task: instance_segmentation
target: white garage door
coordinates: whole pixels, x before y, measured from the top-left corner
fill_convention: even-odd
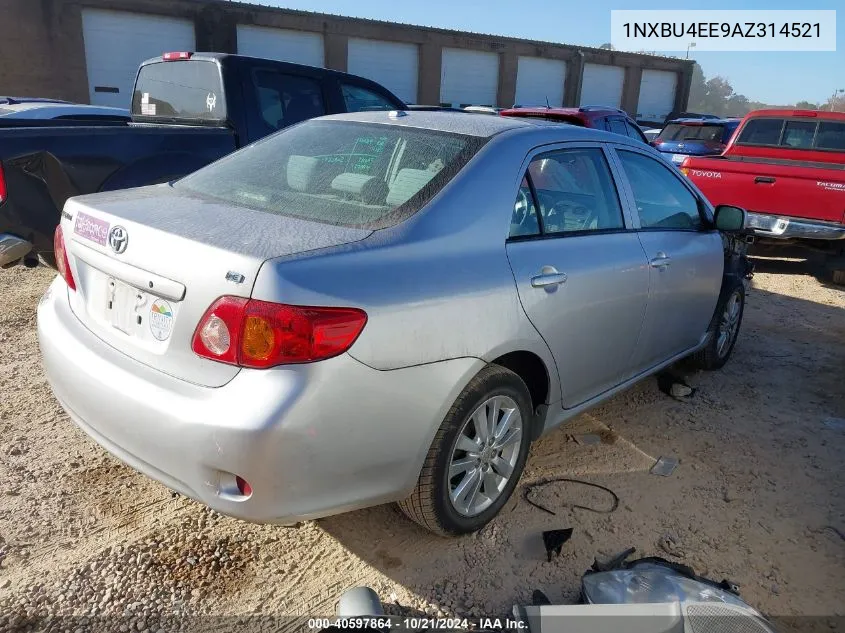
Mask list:
[[[418,48],[416,44],[399,43],[352,38],[348,41],[348,59],[347,66],[348,72],[376,81],[387,88],[406,103],[415,103],[417,98],[418,72]]]
[[[564,86],[566,75],[566,62],[559,60],[519,56],[518,63],[515,104],[521,106],[538,106],[549,105],[553,107],[563,106]]]
[[[616,107],[621,107],[625,71],[622,67],[586,63],[584,69],[580,105],[600,105]]]
[[[237,25],[237,48],[238,54],[320,67],[324,67],[324,47],[322,34],[247,25]]]
[[[637,119],[653,121],[661,121],[673,111],[677,81],[677,73],[669,71],[649,70],[643,70],[637,112]]]
[[[89,97],[91,104],[130,108],[132,90],[139,65],[144,60],[161,55],[165,52],[194,51],[195,47],[194,25],[191,21],[158,16],[122,12],[88,9],[83,9],[82,16],[84,42],[89,88]]]
[[[443,48],[442,53],[440,100],[441,104],[459,107],[470,105],[496,106],[498,84],[499,59],[497,54],[470,50]]]

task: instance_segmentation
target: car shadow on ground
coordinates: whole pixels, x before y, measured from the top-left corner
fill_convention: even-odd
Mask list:
[[[845,515],[845,499],[833,491],[845,486],[842,457],[845,441],[822,429],[825,416],[845,416],[845,386],[840,379],[845,360],[845,311],[840,308],[751,287],[742,332],[731,361],[719,372],[697,372],[688,378],[698,391],[687,403],[662,394],[653,377],[535,442],[522,481],[499,517],[477,534],[451,539],[432,535],[404,518],[393,506],[383,506],[324,519],[317,525],[380,574],[448,613],[483,615],[508,612],[516,602],[530,603],[532,591],[539,588],[555,602],[577,602],[581,577],[595,559],[635,546],[640,556],[657,555],[694,566],[698,572],[737,581],[752,604],[770,614],[804,608],[800,590],[792,603],[770,590],[768,559],[777,558],[779,584],[800,586],[845,581],[845,575],[835,563],[838,544],[826,541],[809,550],[783,545],[807,541],[806,522],[824,523],[828,514]],[[618,509],[608,514],[609,499],[603,491],[574,484],[561,484],[531,493],[558,514],[546,514],[525,502],[526,483],[555,475],[576,478],[611,488],[620,498]],[[541,537],[542,531],[570,527],[576,530],[559,557],[548,562]],[[670,478],[648,474],[657,456],[673,455],[681,462]],[[576,441],[580,433],[598,434],[603,441],[589,445]],[[591,507],[593,511],[572,508],[574,504]],[[813,452],[812,465],[804,458]]]
[[[796,247],[785,249],[758,248],[750,250],[750,260],[754,265],[756,272],[796,276],[808,275],[813,277],[826,288],[841,290],[845,290],[845,286],[837,285],[832,282],[832,273],[826,262],[826,254]]]

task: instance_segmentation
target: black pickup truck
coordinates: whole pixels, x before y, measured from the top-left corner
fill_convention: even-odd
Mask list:
[[[131,102],[131,121],[0,121],[0,268],[21,262],[31,266],[41,261],[54,267],[53,235],[66,199],[72,196],[172,181],[212,162],[237,149],[289,125],[320,115],[374,109],[392,110],[405,109],[405,104],[381,85],[360,77],[326,69],[256,58],[216,53],[168,53],[140,65]]]

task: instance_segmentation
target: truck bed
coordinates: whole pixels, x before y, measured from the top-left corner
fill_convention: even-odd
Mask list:
[[[237,143],[233,131],[226,127],[139,124],[131,123],[122,125],[12,126],[0,128],[0,168],[5,179],[7,199],[0,207],[0,234],[9,233],[23,237],[33,244],[33,251],[51,261],[52,237],[61,209],[68,198],[83,193],[106,191],[167,181],[195,170],[235,150]]]

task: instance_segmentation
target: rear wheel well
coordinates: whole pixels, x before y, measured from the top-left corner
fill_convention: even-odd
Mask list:
[[[548,372],[542,359],[534,353],[526,351],[516,351],[504,355],[492,361],[492,363],[506,368],[518,375],[526,385],[531,396],[533,412],[536,412],[539,407],[547,402],[550,388],[550,381]]]

